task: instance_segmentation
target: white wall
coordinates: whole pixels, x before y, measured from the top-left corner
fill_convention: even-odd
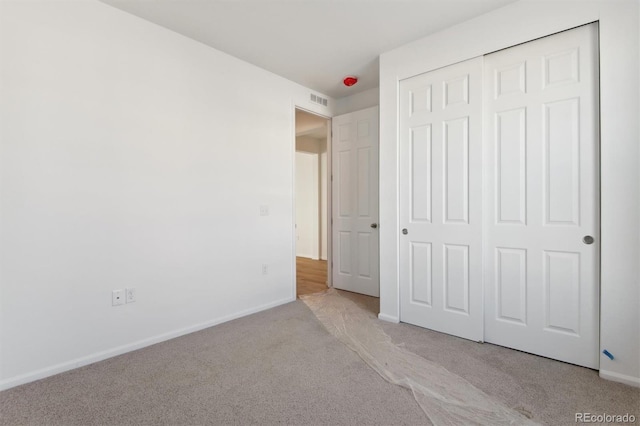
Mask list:
[[[314,137],[306,136],[296,136],[296,151],[299,151],[311,153],[315,153],[317,154],[321,152],[320,140]]]
[[[601,376],[640,386],[640,153],[638,148],[640,107],[639,102],[639,16],[637,0],[561,1],[548,2],[533,0],[523,0],[381,55],[381,81],[380,92],[381,122],[380,173],[381,223],[390,225],[380,227],[381,249],[381,318],[395,322],[399,319],[398,284],[398,153],[397,88],[400,80],[444,66],[587,23],[599,20],[600,36],[601,164],[601,349],[607,349],[615,355],[615,361],[601,356]]]
[[[0,390],[178,335],[294,299],[293,201],[294,104],[330,117],[332,111],[309,102],[309,90],[196,42],[94,0],[73,1],[0,1],[1,116],[0,319]],[[136,286],[138,302],[112,308],[111,290]],[[270,216],[259,216],[260,204],[269,206]],[[261,264],[269,264],[269,275],[262,275]]]
[[[297,109],[295,113],[295,124],[296,134],[299,136],[308,135],[312,135],[322,130],[326,127],[327,118],[307,112],[307,111]]]
[[[356,94],[340,98],[337,99],[335,103],[335,115],[340,115],[379,105],[379,88],[375,87]]]
[[[296,216],[302,212],[305,217],[309,214],[308,207],[309,200],[307,196],[310,191],[314,191],[319,198],[315,208],[313,218],[314,226],[297,227],[298,238],[295,255],[309,258],[327,260],[328,252],[328,206],[327,145],[327,138],[321,139],[310,136],[296,136],[296,150],[305,153],[318,154],[314,157],[317,161],[313,166],[316,171],[315,183],[311,183],[308,174],[299,175],[300,167],[310,168],[310,165],[301,165],[297,160],[296,165]],[[307,242],[312,240],[316,246],[309,250]],[[328,125],[325,118],[323,125]],[[298,128],[298,120],[295,127]],[[313,189],[309,185],[314,185]]]
[[[296,211],[296,256],[304,257],[318,260],[320,251],[319,186],[319,153],[296,151],[296,172],[295,189]]]

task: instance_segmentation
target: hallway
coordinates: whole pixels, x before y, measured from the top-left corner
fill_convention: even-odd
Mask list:
[[[327,289],[327,261],[323,260],[317,260],[301,257],[296,257],[296,294],[297,296],[315,293],[323,291]]]

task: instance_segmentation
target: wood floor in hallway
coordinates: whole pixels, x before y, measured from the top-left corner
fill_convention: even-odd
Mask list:
[[[297,296],[315,293],[323,291],[327,289],[327,261],[323,260],[317,260],[301,257],[296,257],[296,292]]]

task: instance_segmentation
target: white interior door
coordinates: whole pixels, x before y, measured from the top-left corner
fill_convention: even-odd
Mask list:
[[[379,297],[379,267],[378,204],[378,106],[332,118],[333,133],[332,144],[332,230],[333,287],[377,297]]]
[[[477,341],[482,340],[483,299],[482,290],[482,175],[481,171],[482,149],[482,58],[477,58],[408,79],[400,83],[400,229],[400,317],[402,321]]]
[[[513,47],[485,57],[486,197],[486,341],[592,368],[598,368],[599,326],[599,264],[598,123],[597,26],[593,24]],[[585,236],[593,237],[593,244],[584,244]]]

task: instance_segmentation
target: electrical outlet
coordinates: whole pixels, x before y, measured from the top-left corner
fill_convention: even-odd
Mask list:
[[[268,264],[262,264],[262,273],[263,275],[267,275],[268,273]]]
[[[125,292],[122,288],[118,290],[113,290],[112,293],[112,306],[124,305],[125,301]]]
[[[260,208],[260,216],[269,216],[269,206],[267,205],[261,205]]]
[[[126,303],[132,303],[136,301],[136,289],[134,288],[127,288],[125,294],[126,292]]]

